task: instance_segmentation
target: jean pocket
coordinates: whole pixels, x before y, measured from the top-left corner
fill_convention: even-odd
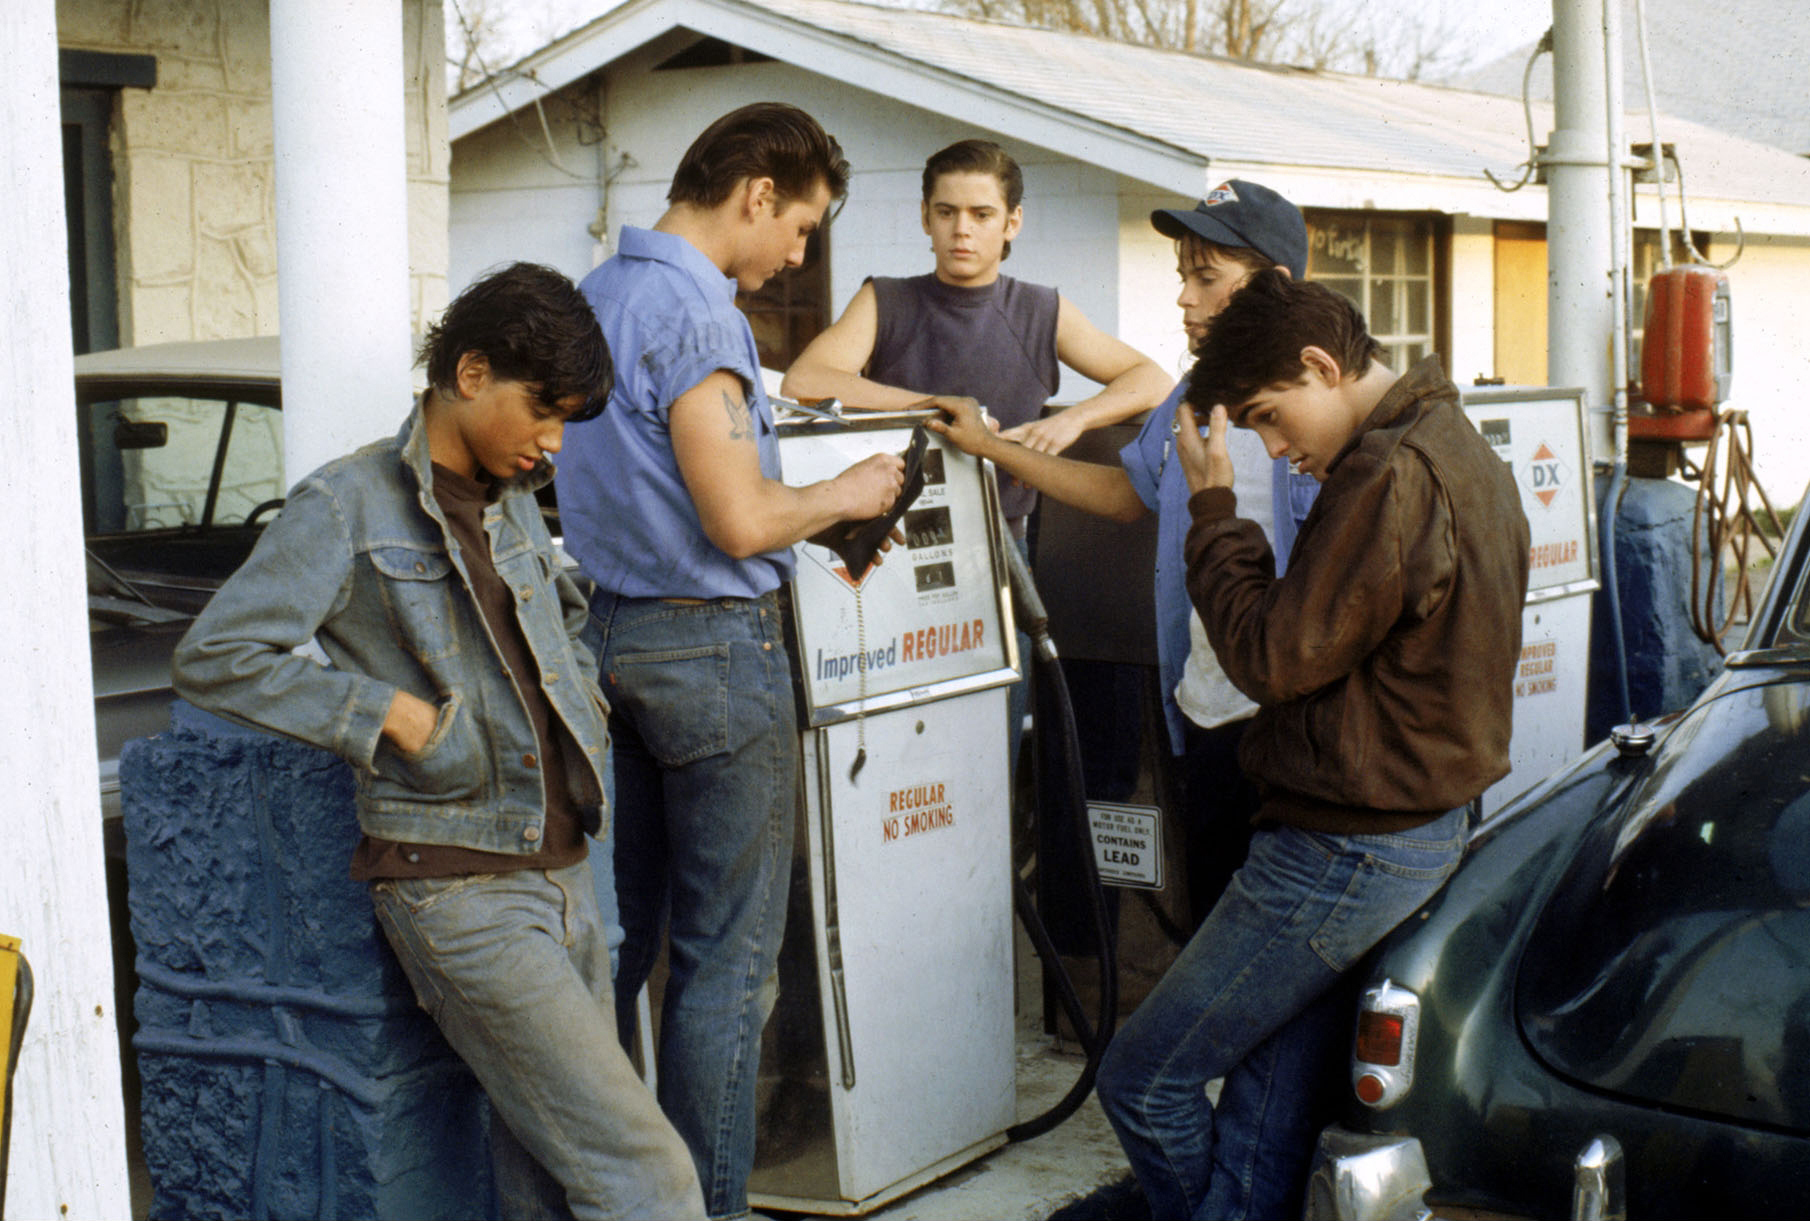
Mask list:
[[[368,558],[381,578],[378,588],[398,637],[420,661],[434,661],[460,653],[457,611],[453,595],[455,582],[451,560],[444,550],[422,546],[386,545],[371,548]]]
[[[1400,851],[1369,852],[1352,843],[1344,853],[1349,874],[1344,887],[1329,913],[1310,939],[1310,949],[1335,972],[1345,972],[1440,889],[1462,859],[1462,839],[1444,845],[1420,843]],[[1388,839],[1394,837],[1350,837],[1354,839]]]
[[[396,891],[403,883],[398,880],[385,880],[372,883],[371,895],[376,918],[422,1009],[437,1021],[445,1002],[445,995],[434,972],[429,968],[430,957],[407,901]]]
[[[729,751],[729,686],[731,647],[727,642],[674,650],[617,653],[609,661],[612,706],[631,721],[651,755],[664,767],[676,767]]]
[[[475,796],[482,787],[481,744],[459,691],[454,690],[438,708],[435,726],[426,743],[417,751],[404,751],[384,741],[373,761],[379,775],[406,789],[410,794],[452,800],[463,800]]]

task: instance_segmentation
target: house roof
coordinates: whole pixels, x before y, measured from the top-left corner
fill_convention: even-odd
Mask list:
[[[1196,196],[1227,176],[1259,177],[1307,206],[1427,210],[1492,217],[1545,219],[1545,192],[1537,187],[1506,195],[1482,177],[1486,167],[1507,178],[1527,155],[1525,119],[1518,99],[1448,87],[1250,63],[1126,44],[1084,35],[835,0],[628,0],[527,58],[503,81],[462,93],[450,103],[452,137],[456,139],[678,27],[708,35],[908,104],[967,117],[976,127],[1057,151],[1180,195]],[[1749,232],[1810,234],[1810,161],[1693,123],[1669,120],[1663,133],[1686,162],[1694,227],[1727,230],[1738,215]],[[1542,141],[1552,125],[1550,105],[1534,105],[1533,130]]]
[[[1810,155],[1810,107],[1805,106],[1806,63],[1810,61],[1810,24],[1775,0],[1644,0],[1656,98],[1666,113],[1740,135],[1802,155]],[[1519,97],[1524,70],[1533,47],[1531,43],[1457,80],[1462,86]],[[1624,88],[1631,103],[1643,103],[1644,91],[1633,3],[1624,3]],[[1530,93],[1545,100],[1552,96],[1550,57],[1539,61],[1530,80]]]

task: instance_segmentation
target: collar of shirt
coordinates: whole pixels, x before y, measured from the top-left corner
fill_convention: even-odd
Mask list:
[[[664,263],[680,269],[705,286],[717,286],[732,305],[737,294],[737,281],[728,276],[686,238],[674,234],[624,225],[618,235],[618,253],[627,257],[646,259]]]

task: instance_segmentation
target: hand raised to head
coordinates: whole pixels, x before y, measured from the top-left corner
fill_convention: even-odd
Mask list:
[[[1191,493],[1210,487],[1232,488],[1234,469],[1226,442],[1226,433],[1229,426],[1228,414],[1223,406],[1213,406],[1209,419],[1207,435],[1203,438],[1200,433],[1197,418],[1188,403],[1184,401],[1177,406],[1174,428],[1177,452]]]

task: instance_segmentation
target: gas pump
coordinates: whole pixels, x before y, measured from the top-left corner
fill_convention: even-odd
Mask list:
[[[1528,787],[1578,755],[1585,742],[1586,687],[1589,674],[1592,598],[1600,583],[1594,498],[1591,485],[1583,390],[1574,389],[1479,387],[1462,390],[1463,409],[1481,434],[1513,472],[1530,530],[1529,583],[1522,620],[1522,647],[1514,681],[1513,726],[1510,748],[1511,773],[1480,796],[1481,812],[1486,818]]]
[[[1013,912],[1006,726],[1007,689],[1020,672],[990,469],[931,436],[922,460],[923,487],[900,522],[907,541],[861,575],[829,548],[801,543],[791,593],[803,764],[798,857],[777,1002],[763,1045],[760,1140],[749,1192],[754,1207],[837,1214],[866,1212],[1004,1143],[1016,1119]],[[925,412],[794,415],[779,424],[783,479],[795,486],[826,478],[874,452],[904,452]]]

